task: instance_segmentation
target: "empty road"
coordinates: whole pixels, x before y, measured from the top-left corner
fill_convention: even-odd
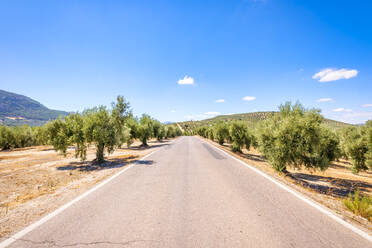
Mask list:
[[[165,145],[145,160],[135,165],[105,185],[30,232],[9,246],[11,247],[214,247],[349,247],[372,247],[370,242],[332,219],[326,215],[235,160],[196,137],[181,137],[169,145]]]

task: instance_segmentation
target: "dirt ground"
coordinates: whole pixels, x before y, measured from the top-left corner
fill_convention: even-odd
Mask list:
[[[372,235],[372,223],[364,218],[355,215],[344,206],[342,200],[348,196],[349,192],[353,192],[355,188],[359,188],[361,193],[367,195],[372,195],[372,172],[361,172],[357,175],[352,173],[350,169],[351,165],[349,161],[342,160],[339,162],[334,162],[327,170],[323,171],[316,170],[310,171],[305,169],[297,170],[290,168],[286,169],[290,172],[286,175],[277,173],[265,160],[259,152],[252,148],[248,152],[245,148],[242,153],[232,153],[229,144],[220,145],[208,139],[202,139],[222,149],[232,155],[263,171],[281,182],[294,188],[314,200],[329,208],[346,220],[353,223]]]
[[[91,161],[95,158],[95,151],[94,146],[90,147],[87,154],[87,161],[83,162],[75,158],[73,148],[69,149],[66,157],[54,151],[52,147],[44,146],[32,147],[0,152],[0,239],[5,238],[15,231],[19,230],[38,219],[42,216],[56,209],[63,204],[71,200],[97,183],[118,171],[130,163],[142,157],[169,142],[169,141],[158,142],[150,140],[148,148],[139,147],[140,143],[136,142],[129,148],[118,149],[114,153],[107,156],[107,162],[101,165],[96,164]]]

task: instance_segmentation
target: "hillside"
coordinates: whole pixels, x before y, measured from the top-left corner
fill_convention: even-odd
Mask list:
[[[187,129],[203,125],[206,125],[214,123],[220,121],[226,121],[228,122],[234,120],[241,120],[247,122],[248,125],[253,128],[255,127],[257,123],[270,117],[274,115],[276,113],[272,111],[273,112],[258,112],[246,113],[227,115],[220,115],[212,118],[199,121],[188,121],[179,123],[183,128],[187,130]],[[333,129],[337,129],[342,128],[347,126],[351,126],[351,124],[349,124],[329,119],[325,119],[325,123]]]
[[[0,123],[11,126],[16,125],[21,125],[25,124],[33,126],[37,125],[41,125],[50,120],[55,119],[62,115],[67,115],[68,113],[63,111],[53,110],[49,109],[40,103],[26,96],[21,95],[1,90],[0,89]]]

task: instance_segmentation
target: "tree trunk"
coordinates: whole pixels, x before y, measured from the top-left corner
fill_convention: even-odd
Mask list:
[[[104,161],[104,146],[105,148],[104,144],[100,143],[98,145],[97,143],[96,159],[99,164],[103,163]]]

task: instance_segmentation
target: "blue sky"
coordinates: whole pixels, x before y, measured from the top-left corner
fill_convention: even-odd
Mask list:
[[[30,1],[5,0],[0,2],[0,88],[32,97],[50,108],[71,111],[81,110],[98,105],[109,105],[119,94],[125,96],[130,102],[136,115],[147,113],[162,121],[179,121],[205,118],[219,113],[223,114],[275,110],[281,102],[298,100],[306,106],[320,108],[326,117],[351,123],[360,123],[372,118],[372,19],[370,15],[372,1],[284,1],[277,0],[209,1]]]

